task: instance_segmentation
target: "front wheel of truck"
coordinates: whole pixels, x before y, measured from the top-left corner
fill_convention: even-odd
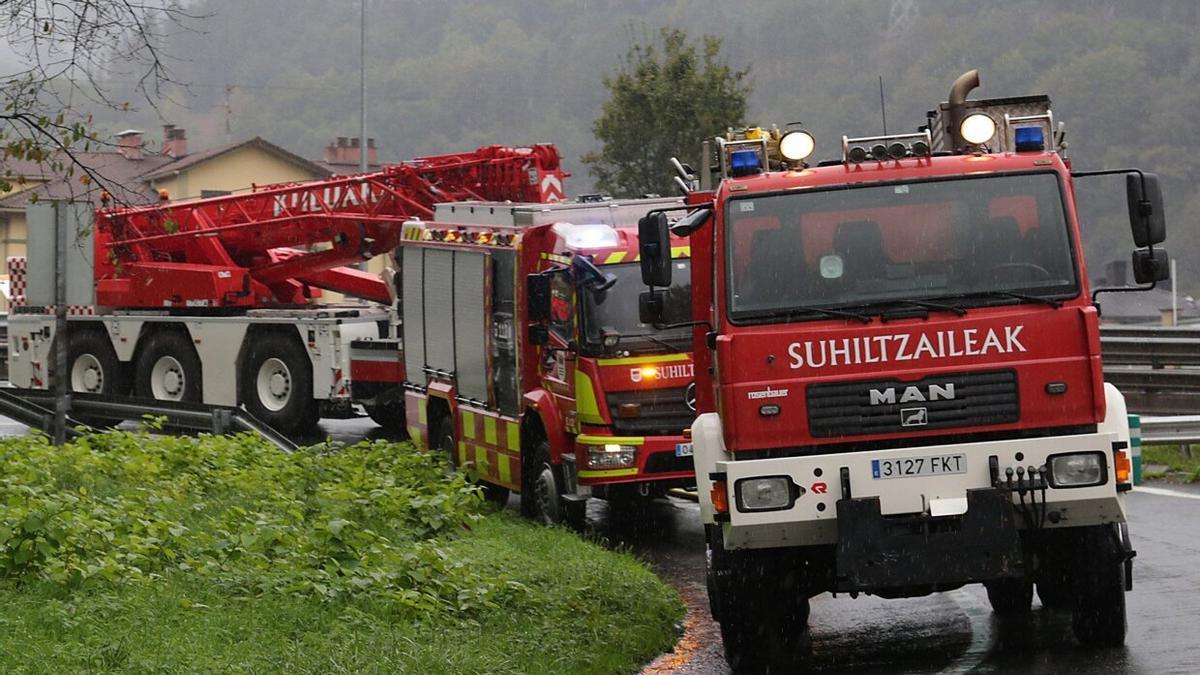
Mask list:
[[[1033,581],[1023,578],[999,579],[985,583],[988,599],[994,613],[1001,617],[1016,616],[1027,614],[1031,611],[1033,592]]]
[[[1117,647],[1124,643],[1127,627],[1125,593],[1126,588],[1125,557],[1114,526],[1088,527],[1082,532],[1075,551],[1073,571],[1075,598],[1072,627],[1076,638],[1084,645],[1103,647]]]
[[[809,601],[800,566],[788,564],[790,558],[770,553],[724,550],[718,530],[709,525],[709,547],[707,553],[707,578],[711,611],[720,626],[726,659],[733,672],[797,672],[803,669],[812,649],[808,625]]]

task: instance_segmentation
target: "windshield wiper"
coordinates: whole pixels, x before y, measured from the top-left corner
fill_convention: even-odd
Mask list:
[[[675,352],[677,351],[681,351],[678,347],[652,335],[647,334],[635,336],[639,338],[644,338],[664,347],[669,351]]]
[[[1015,299],[1020,301],[1045,305],[1058,309],[1063,305],[1060,301],[1043,297],[1011,291],[989,290],[935,297],[940,300],[957,299],[984,298],[995,297]]]
[[[809,306],[802,306],[779,311],[766,313],[753,318],[791,318],[801,314],[814,313],[832,317],[855,319],[865,324],[871,323],[873,319],[870,315],[846,310],[840,310]]]
[[[884,300],[863,305],[865,307],[871,307],[901,304],[909,305],[930,310],[949,311],[959,316],[963,316],[967,314],[967,310],[958,306],[922,300],[898,299]]]

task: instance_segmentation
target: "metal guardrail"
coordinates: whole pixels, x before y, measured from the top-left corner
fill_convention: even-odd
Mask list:
[[[240,408],[134,398],[130,399],[112,400],[99,395],[71,394],[71,412],[85,418],[136,420],[148,415],[165,418],[168,425],[184,429],[219,434],[242,431],[255,433],[284,452],[294,452],[298,446],[284,435]],[[0,389],[0,413],[32,427],[48,431],[53,428],[55,395],[53,391],[28,389]],[[70,427],[83,426],[86,433],[95,430],[76,419],[68,419],[68,437],[77,437],[81,433]]]
[[[1152,415],[1187,415],[1200,413],[1200,327],[1147,327],[1105,326],[1100,329],[1105,379],[1117,387],[1125,396],[1130,412]]]
[[[1141,416],[1141,431],[1142,443],[1178,443],[1182,444],[1195,443],[1200,443],[1200,415],[1189,415],[1185,416]]]

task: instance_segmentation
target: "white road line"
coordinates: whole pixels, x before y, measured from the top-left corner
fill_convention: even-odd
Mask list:
[[[1154,495],[1189,499],[1200,500],[1200,494],[1179,491],[1161,488],[1139,486],[1134,488],[1134,493],[1142,493]]]

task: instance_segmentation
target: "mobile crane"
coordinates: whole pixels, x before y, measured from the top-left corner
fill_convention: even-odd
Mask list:
[[[1045,606],[1072,611],[1074,634],[1085,645],[1119,645],[1126,635],[1125,592],[1132,588],[1132,546],[1127,526],[1125,495],[1132,487],[1128,429],[1122,395],[1103,380],[1096,294],[1148,288],[1167,277],[1163,207],[1157,177],[1136,169],[1078,172],[1063,155],[1064,129],[1056,124],[1046,95],[968,101],[979,74],[965,73],[917,133],[841,138],[841,158],[808,164],[816,140],[803,129],[731,131],[708,144],[698,178],[683,171],[690,214],[673,224],[657,213],[640,222],[643,282],[642,321],[660,324],[672,267],[661,253],[670,236],[690,236],[698,416],[690,431],[707,546],[710,610],[720,624],[727,658],[735,670],[802,666],[808,646],[809,598],[823,592],[911,597],[982,582],[995,613],[1020,616],[1029,612],[1035,587]],[[1137,288],[1088,289],[1073,186],[1081,177],[1107,174],[1125,178]]]
[[[83,269],[67,270],[71,277],[91,280],[71,302],[67,339],[69,384],[75,392],[243,407],[278,430],[291,433],[314,425],[323,414],[345,414],[353,403],[362,403],[379,423],[404,429],[399,393],[402,376],[399,351],[381,358],[375,342],[394,337],[395,315],[388,280],[345,266],[388,253],[399,243],[405,220],[432,217],[435,203],[467,199],[539,202],[562,199],[564,173],[555,147],[544,144],[521,148],[487,146],[472,152],[424,157],[374,172],[303,183],[257,186],[243,194],[132,207],[106,206],[97,210],[94,227],[79,240],[94,253],[69,259]],[[19,298],[9,322],[10,381],[17,387],[44,389],[52,385],[53,276],[19,259],[9,265],[30,303]],[[366,304],[316,305],[322,288],[375,302]],[[53,254],[53,242],[30,239],[30,255]]]

